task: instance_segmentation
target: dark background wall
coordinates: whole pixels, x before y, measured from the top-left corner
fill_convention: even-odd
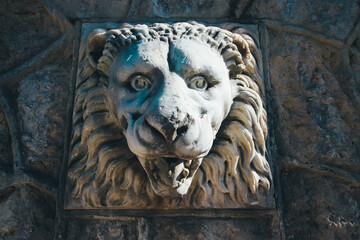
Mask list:
[[[0,4],[0,129],[0,239],[171,239],[279,239],[360,239],[360,24],[359,19],[360,1],[352,0],[313,1],[309,0],[210,0],[204,1],[152,0],[74,0],[56,1],[38,0],[2,0]],[[234,22],[258,24],[265,67],[266,102],[269,116],[269,156],[274,173],[276,208],[250,212],[232,211],[215,211],[195,213],[194,217],[178,216],[174,213],[126,213],[106,218],[114,213],[101,212],[81,218],[70,215],[63,211],[64,162],[67,158],[70,119],[73,85],[76,73],[78,47],[82,22],[104,22],[108,21],[127,22],[185,21],[196,20],[211,23]]]

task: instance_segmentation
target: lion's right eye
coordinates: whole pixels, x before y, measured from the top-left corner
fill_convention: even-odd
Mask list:
[[[142,75],[137,75],[132,78],[130,83],[132,88],[137,91],[141,91],[145,89],[150,88],[151,84],[150,80],[146,77]]]
[[[206,89],[207,89],[208,85],[206,78],[200,75],[197,75],[190,79],[190,80],[188,84],[189,87],[193,89],[200,90],[198,91],[202,91]]]

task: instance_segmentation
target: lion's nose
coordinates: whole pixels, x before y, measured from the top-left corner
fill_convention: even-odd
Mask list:
[[[150,117],[146,117],[147,122],[153,130],[160,133],[168,142],[172,142],[179,136],[187,132],[189,123],[190,122],[187,118],[182,121],[172,122],[170,121],[166,118],[162,116],[148,116]]]

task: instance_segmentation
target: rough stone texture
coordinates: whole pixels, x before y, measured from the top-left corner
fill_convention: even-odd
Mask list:
[[[53,16],[40,0],[30,1],[32,0],[19,1],[5,0],[0,2],[0,18],[1,22],[6,23],[0,25],[0,35],[2,36],[0,39],[0,62],[2,63],[0,67],[0,74],[2,74],[34,56],[41,51],[46,48],[60,36],[64,30],[61,22],[57,18]]]
[[[229,16],[231,11],[231,1],[227,0],[206,0],[208,1],[198,0],[194,1],[190,0],[179,1],[175,0],[153,0],[147,0],[143,1],[139,1],[139,5],[135,8],[135,16],[141,17],[154,18],[154,17],[169,18],[179,17],[184,18],[193,18],[194,15],[197,18],[220,18]],[[211,13],[211,16],[208,14]]]
[[[117,19],[125,17],[128,13],[130,9],[131,3],[133,1],[127,0],[114,0],[116,1],[108,0],[103,1],[83,0],[67,0],[65,1],[61,0],[57,0],[53,2],[57,8],[70,18],[109,18],[107,19],[113,18],[117,18]]]
[[[130,240],[134,239],[138,239],[138,231],[137,222],[135,218],[130,218],[123,220],[85,220],[81,219],[77,220],[70,220],[68,223],[68,230],[67,235],[62,237],[68,240],[90,240],[97,239],[101,240],[112,239],[126,239]]]
[[[25,170],[44,176],[48,176],[57,179],[61,165],[61,161],[63,154],[63,148],[65,121],[66,108],[69,91],[69,83],[70,77],[68,64],[53,63],[46,66],[22,80],[19,86],[18,100],[18,114],[21,132],[21,141],[24,147],[22,154],[23,158],[23,162]]]
[[[171,239],[178,240],[195,239],[204,240],[227,239],[231,240],[246,239],[265,239],[272,236],[270,225],[270,219],[266,217],[244,218],[227,219],[223,218],[214,219],[208,218],[180,217],[160,217],[150,218],[125,218],[121,220],[83,220],[70,220],[68,223],[68,234],[64,238],[69,240],[76,239],[151,239],[156,240]],[[258,226],[263,226],[260,230]]]
[[[284,214],[286,234],[288,239],[359,239],[359,217],[360,213],[358,205],[360,195],[359,178],[360,156],[359,152],[360,146],[360,115],[355,103],[342,89],[341,71],[338,67],[344,69],[343,60],[339,50],[322,44],[303,36],[269,31],[269,43],[271,47],[269,53],[269,64],[271,83],[271,93],[276,116],[275,123],[275,131],[280,163],[282,193],[284,197]]]
[[[349,64],[351,68],[352,71],[350,76],[349,77],[349,81],[347,81],[347,88],[350,92],[348,93],[351,97],[356,105],[357,108],[360,109],[360,97],[358,93],[360,92],[360,40],[360,32],[356,39],[353,43],[349,51]],[[346,58],[345,61],[346,63]]]
[[[72,1],[69,0],[65,1],[58,0],[54,3],[67,16],[71,18],[94,18],[117,19],[125,17],[136,17],[149,18],[150,22],[152,18],[172,18],[177,17],[193,19],[195,15],[198,18],[221,18],[230,16],[231,11],[232,1],[228,0],[198,0],[194,1],[188,0],[182,1],[170,0],[172,1],[160,0],[148,0],[142,1],[138,0],[130,1],[129,0],[115,1],[108,0],[104,1],[80,0]],[[72,6],[78,6],[75,8]]]
[[[359,73],[360,71],[360,32],[359,34],[354,42],[351,47],[349,55],[350,60],[350,64],[352,68],[354,73],[354,77],[355,77],[357,82],[360,82],[360,76],[356,73]]]
[[[332,166],[341,166],[346,168],[351,166],[360,167],[358,150],[360,145],[359,132],[355,130],[360,128],[360,117],[357,110],[352,106],[351,101],[342,90],[334,70],[334,65],[341,60],[338,50],[319,43],[306,37],[284,33],[271,32],[269,45],[278,46],[271,48],[269,61],[270,75],[272,87],[271,92],[273,97],[276,114],[276,124],[275,129],[280,154],[295,159],[303,164],[328,164]]]
[[[231,240],[250,239],[262,239],[271,238],[271,233],[269,227],[269,219],[265,218],[226,219],[203,219],[187,217],[176,217],[169,219],[165,218],[155,219],[151,219],[148,229],[149,234],[148,239],[160,240],[163,239],[174,239],[178,240],[193,239],[204,240],[227,239]],[[260,229],[259,226],[263,226]]]
[[[359,195],[360,187],[357,183],[350,182],[340,178],[331,176],[325,176],[323,173],[295,167],[282,169],[281,179],[284,197],[284,213],[286,233],[287,239],[359,239],[360,235],[359,205],[358,204],[360,200]]]
[[[29,184],[16,184],[18,185],[13,185],[1,191],[0,204],[0,239],[8,239],[6,240],[15,239],[43,239],[45,240],[53,238],[55,226],[54,224],[55,220],[55,204],[54,197],[43,191]]]
[[[4,171],[7,172],[12,170],[13,165],[12,156],[11,139],[10,132],[6,118],[5,114],[0,103],[0,171]]]
[[[320,1],[304,0],[256,0],[251,3],[249,8],[245,10],[240,19],[253,19],[251,18],[277,20],[285,24],[289,24],[297,26],[301,26],[307,29],[319,32],[338,39],[345,39],[355,25],[360,9],[358,0],[348,0],[346,1],[338,0]]]

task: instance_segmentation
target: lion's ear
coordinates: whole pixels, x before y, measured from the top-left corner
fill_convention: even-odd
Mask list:
[[[98,63],[99,58],[101,57],[106,43],[106,32],[104,31],[99,31],[88,40],[87,49],[86,48],[87,56],[89,62],[93,68],[96,68]]]

